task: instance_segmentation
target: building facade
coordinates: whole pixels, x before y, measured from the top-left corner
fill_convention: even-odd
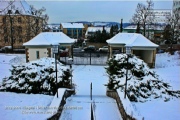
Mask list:
[[[84,25],[81,23],[61,23],[60,26],[61,31],[65,34],[71,38],[78,39],[82,37],[84,38],[85,33],[84,29],[85,29]]]
[[[4,0],[0,1],[0,48],[4,47],[5,46],[10,46],[14,48],[14,49],[18,48],[23,48],[23,43],[28,41],[41,32],[42,31],[41,27],[42,29],[43,22],[42,18],[36,16],[31,12],[31,8],[30,5],[28,5],[26,1],[11,1],[13,2],[7,1],[2,1]]]

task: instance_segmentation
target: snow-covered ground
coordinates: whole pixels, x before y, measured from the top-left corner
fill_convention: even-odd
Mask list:
[[[1,115],[0,119],[3,120],[34,120],[38,118],[40,120],[45,119],[47,114],[44,108],[47,106],[49,106],[53,98],[53,96],[44,95],[36,94],[20,94],[8,92],[0,92],[0,117]]]
[[[75,108],[71,108],[80,110],[73,110],[75,113],[71,114],[69,107],[62,117],[66,119],[70,118],[74,119],[80,116],[84,115],[90,116],[90,103],[92,102],[95,108],[95,115],[97,119],[110,119],[105,115],[109,115],[108,114],[116,118],[120,115],[116,114],[118,116],[113,116],[115,112],[117,114],[116,108],[115,101],[112,99],[105,97],[106,92],[106,87],[103,85],[107,83],[108,78],[105,72],[104,66],[77,66],[73,65],[73,81],[76,85],[76,96],[73,96],[67,99],[67,105],[73,107],[75,104]],[[49,106],[54,96],[27,94],[21,94],[6,92],[0,92],[0,115],[2,120],[17,119],[19,120],[24,119],[44,119],[45,115],[41,114],[22,114],[22,110],[27,109],[28,112],[31,107],[44,106]],[[156,99],[143,103],[132,103],[134,107],[136,112],[145,118],[145,120],[176,120],[180,118],[180,99],[174,98],[167,102],[162,101],[164,100]],[[167,82],[172,86],[174,90],[180,90],[180,73],[179,75],[180,67],[180,63],[179,65],[180,60],[178,55],[174,56],[171,56],[165,53],[166,54],[158,54],[156,58],[156,66],[155,70],[165,82]],[[9,69],[11,68],[11,64],[21,64],[25,59],[25,55],[18,55],[0,54],[0,82],[2,82],[2,78],[10,75]],[[93,95],[95,95],[92,101],[90,99],[90,85],[91,81],[93,87],[92,91]],[[43,113],[43,110],[40,112]],[[107,111],[105,110],[110,109]],[[112,111],[109,113],[107,112]],[[106,98],[102,99],[104,97]],[[8,110],[13,109],[14,110]]]
[[[106,87],[103,85],[108,82],[108,77],[105,72],[104,66],[100,66],[82,65],[78,66],[74,65],[73,68],[73,81],[76,85],[76,95],[72,96],[71,97],[67,99],[65,106],[68,109],[64,109],[61,117],[60,120],[65,120],[69,119],[76,120],[80,120],[91,119],[91,103],[92,103],[94,115],[95,119],[100,120],[110,120],[108,119],[116,120],[120,120],[122,119],[120,114],[118,110],[117,104],[115,100],[106,96]],[[91,87],[90,86],[92,82],[92,101],[90,95],[90,91]]]

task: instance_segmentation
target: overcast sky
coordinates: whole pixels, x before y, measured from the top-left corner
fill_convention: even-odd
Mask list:
[[[67,22],[86,21],[90,21],[88,22],[97,21],[103,21],[107,22],[109,21],[116,22],[120,22],[121,17],[122,18],[124,23],[129,21],[134,13],[138,3],[146,3],[144,2],[135,0],[127,1],[121,1],[123,0],[115,1],[81,1],[75,1],[77,0],[69,1],[52,1],[48,0],[50,1],[26,1],[30,4],[37,8],[45,7],[46,8],[46,12],[49,16],[49,20],[48,23],[56,23]],[[172,2],[171,0],[161,1],[156,0],[154,3],[154,9],[172,9]]]

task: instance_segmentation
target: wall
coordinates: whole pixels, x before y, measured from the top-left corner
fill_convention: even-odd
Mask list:
[[[29,55],[28,53],[29,56],[28,61],[30,61],[37,60],[36,55],[36,51],[39,51],[39,58],[48,57],[48,52],[47,48],[29,48],[28,51]]]
[[[152,62],[153,58],[153,50],[143,50],[142,53],[142,59],[147,63],[152,63],[153,61]]]
[[[119,96],[117,92],[115,91],[110,91],[109,89],[106,93],[107,96],[112,98],[116,100],[119,111],[123,119],[124,120],[136,120],[136,118],[134,118],[130,115],[128,115],[124,107],[123,106],[123,105]]]
[[[153,67],[153,63],[156,62],[152,60],[155,60],[153,54],[153,50],[133,50],[133,54],[134,54],[141,59],[145,61],[143,62],[146,62],[147,63],[149,67]]]
[[[41,32],[42,32],[42,29],[39,29],[35,32],[34,28],[38,26],[40,28],[42,25],[42,21],[40,18],[38,24],[35,24],[35,18],[34,16],[26,15],[11,15],[12,19],[13,17],[14,23],[13,21],[12,26],[14,29],[13,33],[14,43],[14,47],[18,47],[16,48],[22,47],[23,43],[27,42],[28,41]],[[0,45],[1,47],[6,46],[10,46],[11,44],[11,30],[10,19],[8,15],[1,15],[0,18]],[[7,37],[7,41],[5,43],[5,37]],[[3,22],[3,18],[5,18],[5,22]],[[20,31],[19,27],[23,28]],[[18,23],[18,19],[22,19],[19,21]],[[5,27],[6,29],[6,30],[4,29]]]

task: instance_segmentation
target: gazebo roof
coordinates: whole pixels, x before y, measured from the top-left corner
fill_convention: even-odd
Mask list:
[[[158,46],[158,45],[152,42],[141,34],[135,33],[120,33],[116,35],[110,39],[106,41],[108,44],[113,45],[122,45],[134,47],[150,47],[157,48]]]
[[[44,46],[58,44],[73,44],[75,40],[73,39],[72,39],[63,33],[61,32],[43,32],[39,34],[29,41],[23,44],[23,46]]]

